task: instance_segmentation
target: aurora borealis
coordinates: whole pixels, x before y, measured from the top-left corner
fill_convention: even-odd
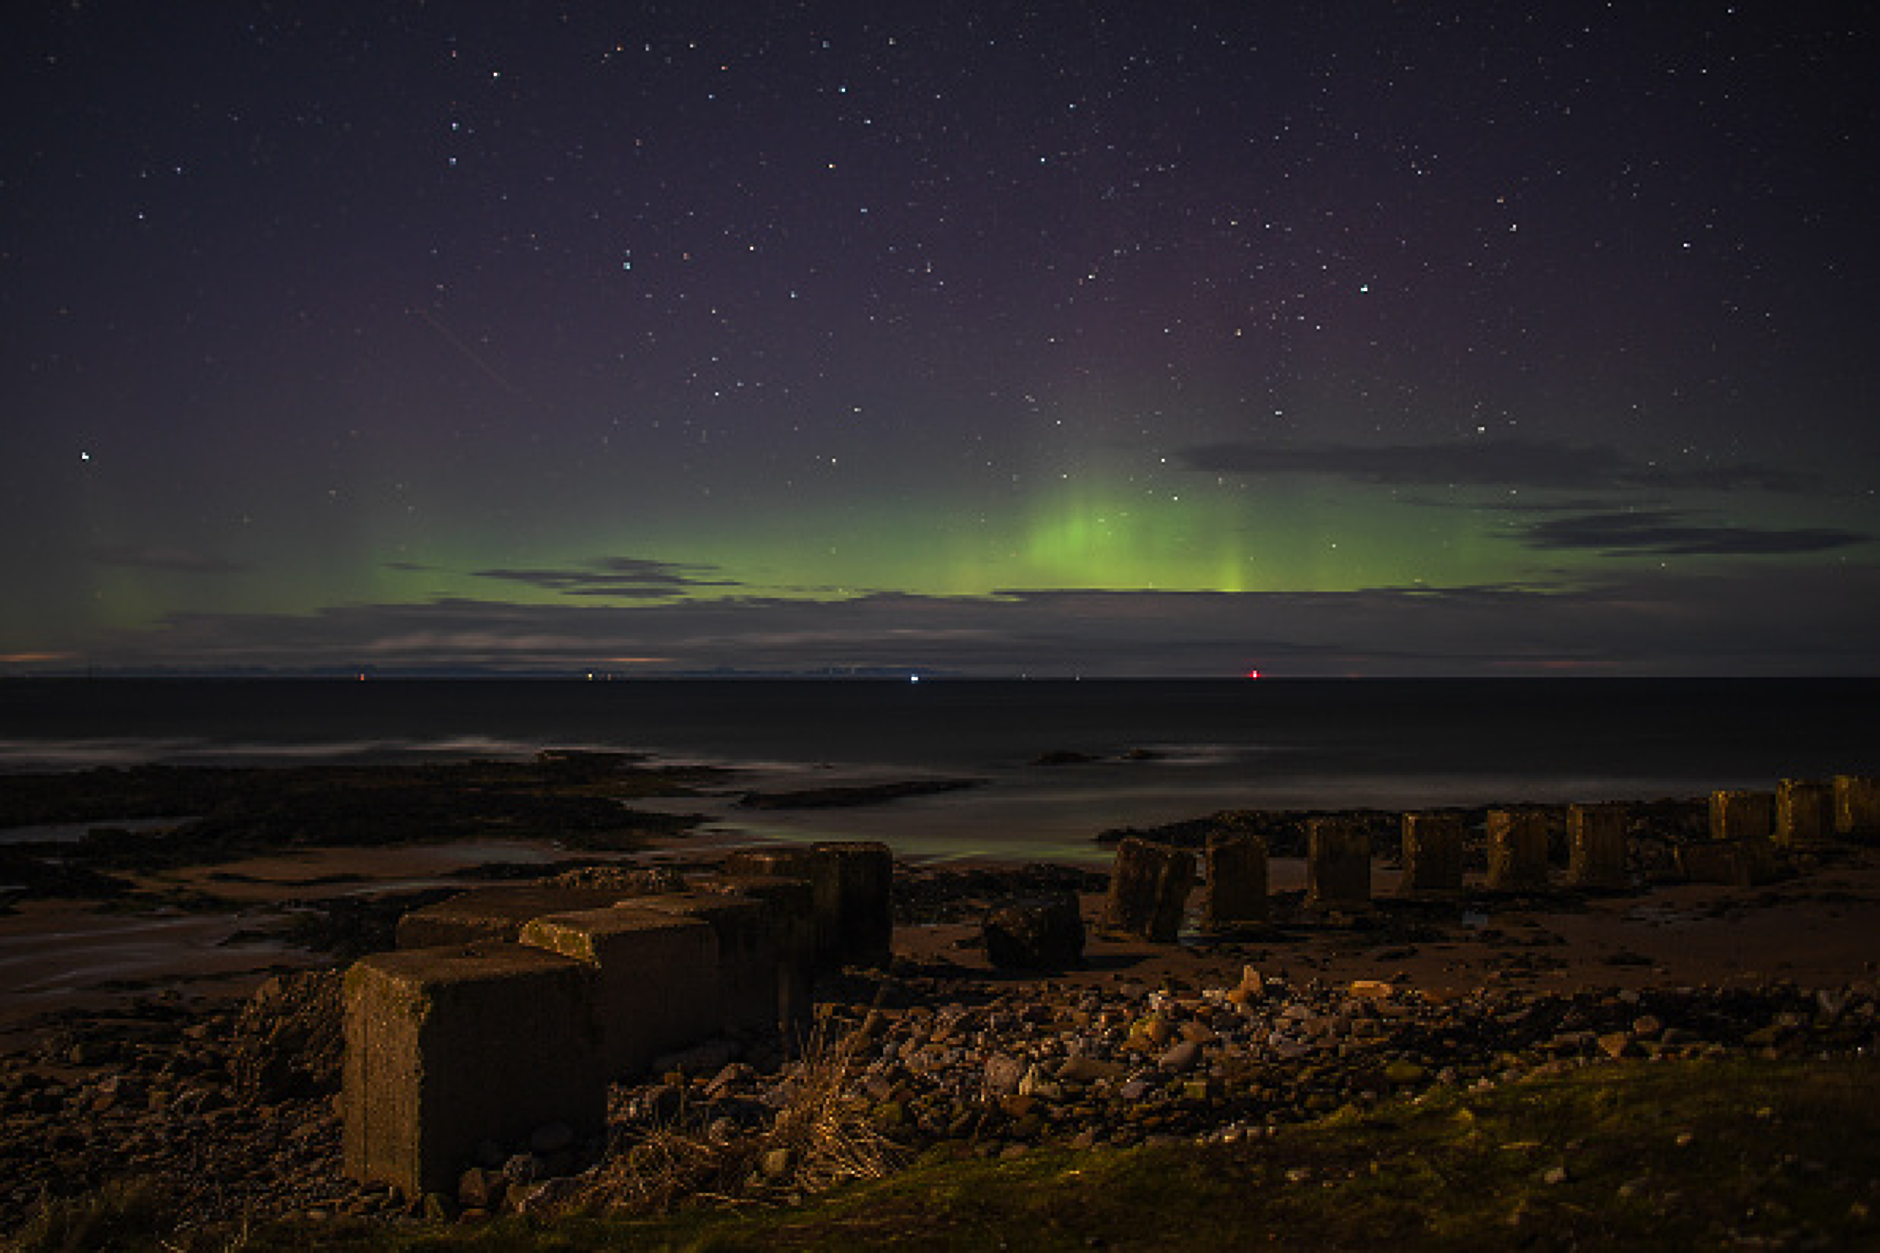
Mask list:
[[[156,672],[1181,674],[1872,673],[1880,659],[1880,296],[1873,16],[1853,5],[1020,4],[226,4],[166,6],[74,0],[8,18],[0,235],[2,673]]]

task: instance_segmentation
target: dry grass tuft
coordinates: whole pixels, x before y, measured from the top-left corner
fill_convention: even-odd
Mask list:
[[[618,1215],[662,1214],[697,1200],[732,1205],[774,1202],[825,1190],[845,1181],[884,1177],[900,1163],[901,1148],[870,1124],[868,1103],[849,1091],[862,1035],[854,1032],[839,1038],[823,1027],[809,1041],[790,1081],[789,1099],[766,1129],[713,1139],[702,1120],[683,1107],[669,1125],[659,1127],[639,1142],[613,1153],[568,1205],[570,1209]]]

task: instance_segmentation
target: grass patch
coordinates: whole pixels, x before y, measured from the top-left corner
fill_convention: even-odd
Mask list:
[[[1238,1144],[1076,1152],[1049,1148],[997,1163],[941,1148],[888,1178],[848,1183],[794,1207],[688,1208],[659,1218],[628,1220],[576,1215],[545,1224],[510,1218],[484,1226],[373,1227],[363,1223],[271,1224],[242,1233],[240,1247],[494,1251],[617,1248],[690,1250],[897,1249],[1224,1249],[1255,1248],[1458,1250],[1528,1248],[1875,1247],[1880,1241],[1880,1067],[1870,1060],[1821,1062],[1732,1061],[1599,1066],[1470,1095],[1450,1092],[1333,1118]],[[109,1248],[158,1248],[158,1235],[141,1245],[118,1225]],[[107,1247],[80,1242],[27,1244],[26,1248]]]

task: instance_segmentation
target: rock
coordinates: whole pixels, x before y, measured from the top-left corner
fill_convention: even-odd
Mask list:
[[[493,1211],[500,1208],[509,1182],[501,1173],[472,1166],[459,1178],[458,1199],[461,1205],[467,1209]]]
[[[1194,1041],[1184,1041],[1175,1045],[1160,1056],[1157,1064],[1160,1069],[1177,1073],[1182,1073],[1192,1069],[1199,1063],[1202,1055],[1202,1046]]]
[[[788,1177],[795,1166],[793,1152],[787,1147],[773,1149],[765,1153],[760,1159],[759,1168],[764,1178],[771,1180],[779,1180]]]
[[[1414,1084],[1423,1080],[1427,1073],[1426,1068],[1418,1063],[1400,1059],[1389,1063],[1384,1067],[1383,1076],[1387,1082],[1397,1086]]]
[[[507,1158],[501,1169],[501,1174],[509,1183],[519,1185],[533,1183],[542,1178],[544,1172],[541,1160],[531,1153],[517,1153]]]
[[[996,1097],[1016,1094],[1027,1070],[1026,1062],[1000,1054],[994,1054],[985,1061],[983,1075],[983,1083],[986,1093]]]
[[[1113,1081],[1121,1078],[1127,1073],[1126,1068],[1119,1064],[1079,1055],[1068,1058],[1057,1068],[1055,1077],[1061,1082],[1087,1084],[1103,1080]]]
[[[1624,1031],[1601,1034],[1597,1039],[1598,1048],[1608,1057],[1616,1060],[1624,1057],[1637,1055],[1639,1051],[1631,1034]]]
[[[993,966],[1004,969],[1060,969],[1082,965],[1085,945],[1085,932],[1076,893],[1064,891],[1009,900],[993,908],[984,919],[983,931],[988,959]]]
[[[340,971],[330,970],[287,973],[270,978],[246,1002],[233,1023],[233,1050],[228,1064],[237,1092],[250,1104],[277,1104],[285,1100],[326,1095],[338,1091],[344,1052],[344,1031]]]

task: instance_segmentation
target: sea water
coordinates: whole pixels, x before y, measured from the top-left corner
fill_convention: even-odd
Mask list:
[[[907,856],[1099,861],[1102,829],[1174,821],[1226,808],[1388,808],[1526,801],[1601,801],[1697,795],[1716,787],[1772,787],[1777,778],[1880,772],[1880,680],[1457,680],[971,681],[686,679],[616,681],[25,680],[0,682],[0,772],[146,763],[231,764],[523,757],[549,747],[632,751],[658,762],[706,763],[730,769],[721,786],[670,806],[707,813],[719,838],[881,838]],[[753,811],[736,805],[742,793],[928,777],[975,778],[975,788],[856,809]]]

